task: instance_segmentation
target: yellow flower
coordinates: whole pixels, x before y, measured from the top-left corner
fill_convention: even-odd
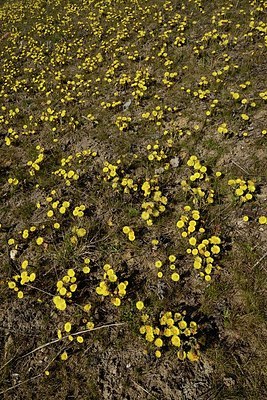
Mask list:
[[[147,211],[143,211],[141,215],[141,218],[144,220],[148,220],[150,216],[148,212]]]
[[[17,295],[19,299],[22,299],[24,295],[22,291],[18,291]]]
[[[237,100],[237,98],[238,100],[240,96],[239,93],[231,92],[233,98]]]
[[[135,239],[135,235],[133,231],[129,231],[131,232],[129,233],[128,237],[130,241],[134,241]]]
[[[180,277],[178,273],[174,272],[176,273],[174,273],[171,275],[171,279],[175,282],[179,281]]]
[[[65,295],[67,291],[65,287],[61,287],[59,290],[59,294],[62,296],[64,296]]]
[[[242,196],[244,192],[243,191],[243,190],[239,188],[235,190],[235,194],[238,196]]]
[[[21,264],[21,268],[24,269],[26,269],[28,265],[28,260],[24,260]]]
[[[191,350],[192,351],[187,352],[187,357],[190,361],[194,362],[199,360],[199,358],[198,354]]]
[[[31,273],[29,277],[30,282],[33,282],[36,278],[36,274],[35,273]]]
[[[163,342],[161,338],[157,338],[154,342],[155,346],[158,347],[162,347],[163,346]]]
[[[178,324],[179,328],[182,330],[183,330],[187,327],[187,323],[183,320],[181,320]]]
[[[136,307],[138,310],[142,310],[144,307],[144,303],[141,301],[137,301],[136,303]]]
[[[179,335],[180,331],[178,327],[174,325],[171,327],[172,336],[173,335]]]
[[[16,283],[12,281],[10,281],[8,282],[8,286],[10,289],[14,289],[16,287]]]
[[[155,356],[158,358],[162,357],[161,356],[161,352],[158,350],[155,351]]]
[[[123,229],[123,233],[128,234],[129,234],[131,230],[129,226],[124,226]]]
[[[262,224],[267,224],[267,217],[265,216],[260,216],[258,220],[259,224],[264,225]]]
[[[77,336],[77,339],[76,339],[78,343],[83,343],[84,340],[82,336]]]
[[[177,225],[177,226],[180,230],[184,225],[184,221],[180,220],[179,220],[176,225]]]
[[[215,236],[211,236],[210,240],[209,238],[210,243],[215,244],[220,244],[221,243],[221,239],[219,237]]]
[[[61,360],[63,360],[63,361],[67,360],[68,356],[67,352],[65,350],[61,355]]]
[[[118,307],[119,306],[121,305],[121,300],[119,298],[115,298],[111,300],[112,304]]]
[[[66,322],[64,326],[64,328],[65,332],[69,333],[71,330],[71,323],[70,322]]]
[[[139,332],[142,334],[140,335],[144,335],[146,332],[146,327],[143,325],[142,325],[139,330]]]
[[[162,266],[162,262],[159,260],[158,259],[155,263],[156,268],[160,268]]]
[[[176,347],[180,347],[181,344],[180,339],[178,335],[173,335],[171,339],[172,344]]]
[[[220,251],[220,247],[216,245],[213,245],[211,248],[211,252],[214,254],[218,254]]]
[[[43,245],[41,244],[45,241],[44,240],[42,237],[38,237],[36,240],[37,245]]]
[[[193,237],[192,236],[189,240],[189,244],[193,246],[197,245],[196,244],[196,239]]]
[[[85,236],[87,232],[86,229],[82,228],[80,228],[76,230],[77,236],[80,237],[84,237]]]
[[[83,308],[85,312],[86,310],[86,312],[90,311],[91,307],[91,304],[89,303],[87,304],[85,304]]]
[[[70,287],[70,291],[73,292],[75,292],[77,288],[77,284],[72,284]]]
[[[169,327],[173,327],[174,323],[174,319],[172,318],[167,318],[167,321],[166,322]]]
[[[201,267],[201,262],[202,264],[201,259],[200,257],[196,257],[195,261],[194,262],[194,268],[196,269],[200,269]]]
[[[94,327],[94,323],[90,321],[89,322],[88,321],[86,325],[87,329],[93,329]]]
[[[22,237],[25,239],[27,239],[29,235],[29,231],[25,229],[22,234]]]
[[[154,334],[152,333],[147,333],[145,337],[145,339],[149,342],[153,342],[154,338]]]
[[[166,328],[164,331],[164,336],[168,337],[172,336],[172,330],[170,328]]]
[[[62,298],[59,296],[54,296],[53,301],[57,309],[62,310],[60,311],[64,311],[66,308],[66,301]]]
[[[246,121],[249,120],[249,116],[246,114],[241,114],[241,118]]]
[[[176,259],[176,256],[174,255],[170,255],[169,257],[169,261],[173,263]]]

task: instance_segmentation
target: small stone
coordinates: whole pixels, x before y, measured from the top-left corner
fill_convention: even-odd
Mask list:
[[[16,260],[15,259],[18,253],[18,251],[14,249],[13,248],[10,252],[10,257],[12,260]]]
[[[176,156],[170,160],[170,164],[172,168],[177,168],[180,164],[180,158],[177,156]]]
[[[132,100],[130,99],[124,103],[123,106],[123,111],[126,111],[130,106],[132,102]]]

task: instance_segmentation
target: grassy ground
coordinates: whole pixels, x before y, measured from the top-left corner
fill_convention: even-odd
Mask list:
[[[265,399],[267,395],[266,380],[266,305],[267,215],[266,86],[267,4],[265,0],[172,1],[74,0],[65,2],[61,0],[0,2],[0,161],[0,241],[0,298],[1,398],[8,399],[138,399],[225,399]]]

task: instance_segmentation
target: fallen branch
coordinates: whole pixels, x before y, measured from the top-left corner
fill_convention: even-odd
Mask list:
[[[252,268],[254,269],[254,268],[260,264],[263,259],[267,256],[267,251],[253,266]]]
[[[98,330],[105,328],[120,326],[127,324],[125,323],[112,323],[114,324],[109,324],[100,326],[95,328],[83,330],[83,331],[76,332],[71,334],[71,336],[75,336],[82,335],[82,334]],[[21,358],[23,358],[32,354],[39,350],[61,341],[69,337],[69,334],[62,337],[63,338],[58,338],[39,346],[31,351],[20,357]]]

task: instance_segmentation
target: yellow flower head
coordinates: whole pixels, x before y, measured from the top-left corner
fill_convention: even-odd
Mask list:
[[[62,297],[58,296],[54,296],[53,301],[57,309],[60,309],[58,310],[64,311],[66,308],[66,302]]]
[[[142,310],[144,307],[144,303],[141,301],[137,301],[136,303],[136,307],[138,310]]]

